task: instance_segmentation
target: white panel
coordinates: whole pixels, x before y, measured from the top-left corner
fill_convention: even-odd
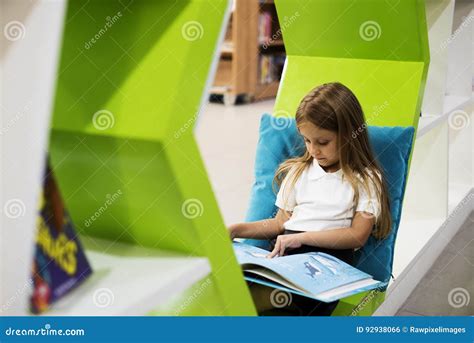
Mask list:
[[[446,121],[437,126],[415,141],[415,143],[405,195],[403,209],[403,217],[410,219],[427,219],[438,217],[444,220],[447,214],[447,192],[448,170],[448,125]]]
[[[448,127],[446,121],[420,138],[416,140],[405,195],[401,221],[399,227],[395,249],[393,272],[395,277],[399,276],[437,231],[445,220],[447,216],[448,188]]]
[[[451,34],[454,6],[454,0],[426,0],[426,11],[428,30],[430,53],[430,62],[422,107],[422,115],[441,115],[443,112],[443,102],[446,91],[447,59],[447,49],[449,38]]]
[[[1,149],[2,183],[1,200],[2,212],[0,236],[0,298],[2,315],[27,315],[28,297],[30,290],[29,278],[32,264],[35,227],[39,195],[47,146],[48,128],[52,105],[65,6],[65,2],[60,0],[54,1],[42,0],[28,1],[1,0],[2,24],[1,59],[2,75],[1,90],[2,104]]]
[[[474,185],[473,180],[474,151],[473,150],[474,143],[473,132],[474,123],[473,122],[473,106],[472,104],[454,112],[450,115],[449,126],[449,211],[451,212],[465,196]]]
[[[472,52],[472,48],[474,13],[472,10],[473,5],[472,1],[456,1],[454,16],[454,20],[452,33],[448,43],[448,66],[447,89],[447,94],[460,97],[470,97],[472,90],[472,81],[473,69],[472,65],[473,59]]]
[[[410,263],[388,288],[385,300],[373,315],[377,316],[394,316],[400,308],[436,260],[440,254],[455,235],[463,224],[469,217],[470,212],[474,205],[474,192],[471,190],[470,194],[464,198],[454,211],[439,227],[437,231],[420,252],[414,257]],[[419,226],[430,225],[428,220],[424,222],[420,221]],[[419,227],[413,226],[413,230]]]
[[[405,196],[402,216],[395,248],[393,272],[395,279],[388,290],[387,299],[376,314],[393,315],[408,296],[453,236],[472,209],[472,194],[474,163],[473,150],[474,125],[472,111],[472,1],[461,0],[455,1],[427,0],[426,4],[431,58],[423,105],[423,117],[420,119]]]

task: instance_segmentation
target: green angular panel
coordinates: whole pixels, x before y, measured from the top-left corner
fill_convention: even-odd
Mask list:
[[[423,78],[424,62],[401,62],[381,60],[370,60],[335,58],[300,56],[288,56],[285,69],[284,80],[281,84],[275,110],[286,111],[290,113],[295,113],[301,99],[315,86],[327,82],[338,81],[349,87],[355,94],[361,103],[369,125],[408,126],[417,126],[418,117],[413,113],[419,113],[418,102],[418,92]]]
[[[231,246],[231,242],[221,216],[192,132],[228,6],[228,0],[156,1],[152,0],[108,1],[69,1],[54,108],[50,146],[51,161],[72,219],[81,234],[148,247],[181,252],[185,255],[208,257],[212,270],[212,287],[208,288],[203,299],[198,299],[199,306],[190,313],[197,315],[255,315],[255,309]]]
[[[395,1],[361,0],[356,1],[342,0],[317,0],[306,1],[276,0],[277,12],[282,23],[282,33],[287,51],[287,60],[275,107],[275,112],[294,114],[299,102],[310,89],[325,82],[339,81],[347,85],[353,90],[363,106],[368,123],[372,125],[411,125],[417,127],[429,61],[429,53],[424,0]]]
[[[350,0],[276,0],[280,21],[284,23],[282,27],[286,50],[288,55],[313,56],[323,56],[327,57],[409,61],[424,61],[428,50],[424,9],[424,2],[419,0]]]

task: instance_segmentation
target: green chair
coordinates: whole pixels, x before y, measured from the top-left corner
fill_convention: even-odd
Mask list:
[[[280,22],[287,55],[287,59],[274,110],[274,115],[293,116],[302,97],[315,86],[326,82],[339,81],[354,91],[362,106],[369,126],[397,126],[417,128],[429,62],[428,38],[425,14],[425,5],[424,0],[388,1],[366,0],[351,1],[347,0],[275,0],[277,12]],[[371,315],[383,301],[385,297],[385,291],[373,291],[351,296],[340,301],[333,315]]]

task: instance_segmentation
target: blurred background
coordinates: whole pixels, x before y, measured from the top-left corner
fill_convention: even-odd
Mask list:
[[[205,107],[196,127],[196,134],[226,225],[244,220],[253,179],[253,168],[260,118],[263,113],[272,113],[286,57],[280,21],[277,14],[274,1],[263,1],[233,0],[232,10],[227,26],[224,41],[220,49],[216,73],[210,92],[209,102]],[[282,22],[290,20],[284,17]]]

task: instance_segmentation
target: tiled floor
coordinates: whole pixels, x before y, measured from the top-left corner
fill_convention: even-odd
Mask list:
[[[258,139],[258,133],[260,118],[263,113],[271,113],[274,105],[274,100],[235,106],[225,106],[221,104],[209,103],[204,109],[197,124],[196,133],[198,143],[222,214],[227,225],[244,220],[252,184],[254,179],[253,175],[255,152]]]
[[[212,183],[226,225],[244,220],[253,179],[253,171],[256,145],[258,140],[258,131],[261,114],[266,112],[271,113],[275,101],[265,101],[248,105],[232,106],[226,106],[219,104],[208,104],[199,120],[196,132],[198,143]],[[397,315],[425,316],[432,315],[474,315],[474,299],[470,299],[474,294],[474,213],[470,217],[445,249],[400,310]],[[469,302],[464,306],[457,307],[459,303],[469,298]],[[447,301],[451,292],[452,305]]]
[[[397,314],[401,316],[429,316],[450,315],[454,316],[469,315],[474,315],[474,296],[474,211],[470,216],[444,250],[401,308]]]

